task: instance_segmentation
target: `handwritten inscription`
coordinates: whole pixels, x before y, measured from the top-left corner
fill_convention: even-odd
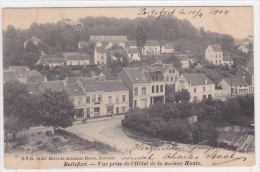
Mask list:
[[[189,10],[182,8],[184,9],[178,9],[166,10],[165,8],[159,9],[161,10],[155,9],[148,9],[144,7],[145,8],[141,8],[138,13],[139,16],[145,16],[152,15],[158,18],[156,19],[159,20],[162,15],[188,15],[192,16],[192,19],[199,18],[200,18],[205,15],[227,15],[229,12],[229,10],[216,9],[206,13],[206,12],[203,11],[203,9],[195,10]]]

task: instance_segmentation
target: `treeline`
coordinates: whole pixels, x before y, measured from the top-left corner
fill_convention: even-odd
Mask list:
[[[200,102],[194,103],[183,101],[179,103],[158,103],[153,105],[149,108],[143,109],[134,109],[128,113],[122,121],[122,125],[126,127],[161,139],[185,143],[191,143],[195,144],[208,140],[206,144],[211,145],[213,144],[218,136],[218,132],[216,128],[224,126],[233,125],[247,126],[250,124],[254,123],[254,95],[247,95],[243,96],[238,96],[234,98],[228,99],[226,101],[207,99]],[[191,123],[188,119],[193,116],[197,116],[197,122]]]
[[[32,36],[36,36],[44,43],[36,48],[43,51],[47,54],[54,54],[71,51],[77,51],[78,41],[89,41],[90,35],[123,35],[127,36],[129,40],[136,39],[137,28],[141,26],[144,28],[147,39],[157,40],[162,44],[166,42],[174,42],[175,50],[181,52],[189,52],[191,57],[201,59],[204,55],[205,50],[209,44],[220,44],[224,51],[228,51],[230,54],[235,53],[234,40],[230,35],[223,35],[218,33],[206,32],[203,28],[197,29],[187,20],[180,20],[170,15],[162,16],[158,21],[156,17],[150,16],[146,18],[127,19],[129,18],[120,19],[104,17],[88,17],[78,20],[83,23],[84,29],[80,26],[75,27],[70,25],[62,25],[59,23],[51,23],[41,24],[33,23],[29,29],[22,30],[9,26],[3,32],[3,52],[4,64],[5,66],[12,65],[27,65],[36,62],[39,57],[39,51],[35,52],[35,48],[31,48],[24,50],[24,42]]]

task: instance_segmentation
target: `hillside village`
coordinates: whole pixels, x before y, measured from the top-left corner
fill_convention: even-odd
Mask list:
[[[241,95],[254,94],[254,61],[253,40],[252,36],[247,37],[236,50],[238,54],[241,53],[246,56],[246,62],[241,64],[237,57],[227,51],[220,43],[208,44],[200,54],[203,54],[199,59],[191,55],[195,52],[188,49],[179,51],[176,50],[174,40],[170,41],[165,40],[149,39],[144,40],[143,47],[134,39],[129,39],[124,35],[104,35],[90,35],[89,41],[78,41],[76,50],[51,54],[44,51],[44,46],[51,46],[35,36],[28,37],[24,43],[24,51],[31,49],[36,49],[39,53],[39,57],[33,65],[29,66],[17,66],[12,65],[6,66],[3,72],[4,83],[11,81],[18,81],[26,85],[30,94],[39,95],[48,89],[60,91],[65,90],[68,94],[78,112],[74,117],[77,121],[87,120],[85,119],[125,114],[134,108],[145,109],[159,102],[164,103],[174,101],[176,92],[182,94],[183,89],[187,91],[189,95],[189,102],[199,102],[208,99],[220,100],[224,101],[228,99]],[[83,24],[79,22],[73,22],[68,19],[65,19],[60,22],[61,26],[69,25],[80,30],[85,28]]]

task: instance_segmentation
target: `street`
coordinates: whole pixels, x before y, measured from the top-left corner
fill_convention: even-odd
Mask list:
[[[116,148],[116,150],[123,152],[124,151],[128,148],[133,148],[136,144],[141,143],[137,141],[130,138],[126,136],[122,129],[121,121],[124,117],[119,117],[117,118],[113,118],[105,120],[101,120],[88,122],[83,124],[77,124],[67,128],[65,130],[75,134],[84,139],[86,139],[90,141],[99,141],[109,145]]]

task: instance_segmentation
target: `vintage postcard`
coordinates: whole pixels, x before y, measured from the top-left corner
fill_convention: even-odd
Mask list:
[[[254,67],[254,39],[253,6],[225,6],[183,7],[177,6],[153,7],[138,6],[140,7],[52,8],[2,8],[2,23],[3,105],[3,129],[4,169],[74,169],[103,168],[168,168],[191,167],[255,167],[255,158]]]

